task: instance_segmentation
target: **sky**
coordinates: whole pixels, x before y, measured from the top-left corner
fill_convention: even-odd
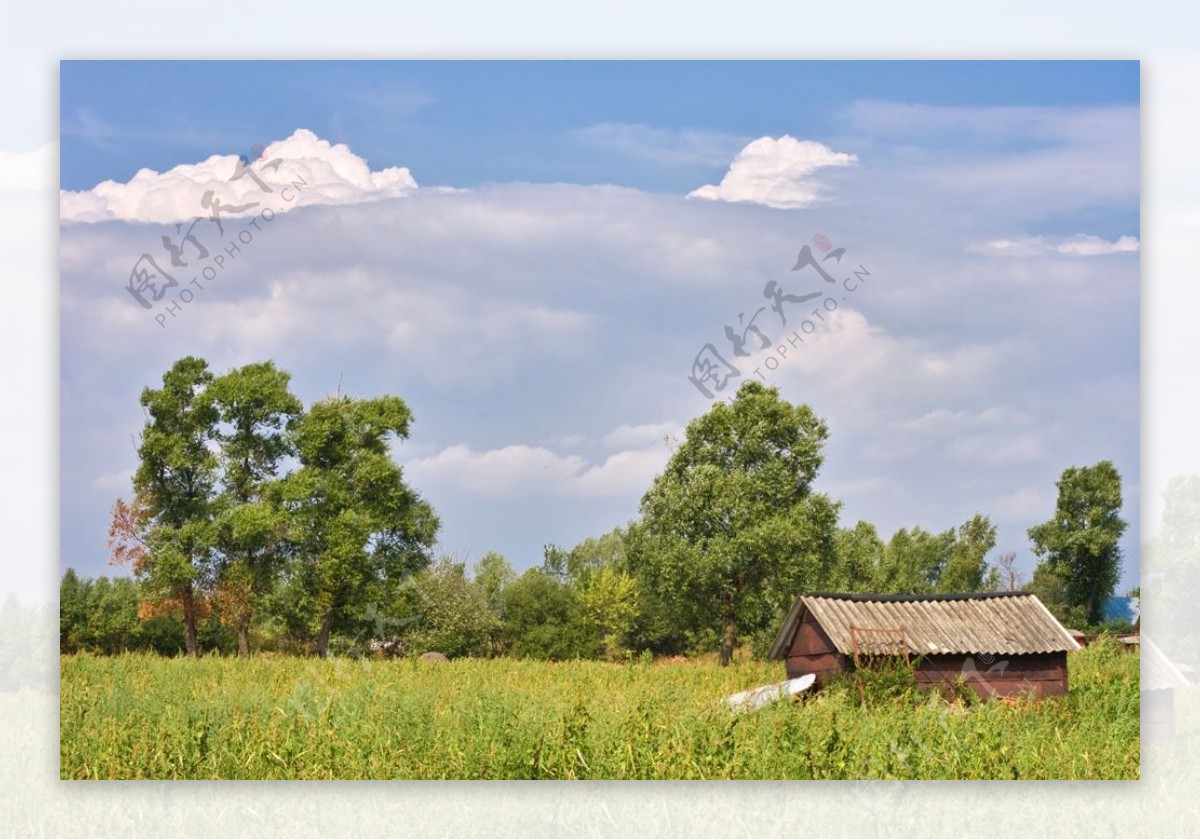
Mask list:
[[[393,448],[409,480],[442,517],[439,549],[469,562],[494,549],[521,569],[540,563],[546,543],[568,546],[627,522],[689,420],[759,375],[790,401],[809,403],[831,430],[816,488],[842,501],[842,524],[871,520],[885,537],[901,526],[943,531],[982,511],[999,526],[996,552],[1014,550],[1027,576],[1034,562],[1025,530],[1054,514],[1055,481],[1065,467],[1112,459],[1125,481],[1126,569],[1119,592],[1137,585],[1139,555],[1139,70],[1137,62],[656,62],[618,63],[64,62],[61,66],[61,565],[91,575],[120,573],[107,565],[106,530],[113,499],[128,495],[142,418],[137,396],[182,355],[202,355],[217,372],[269,357],[289,372],[305,404],[332,393],[402,395],[416,415],[411,437]],[[145,309],[125,287],[143,253],[179,282]],[[689,381],[707,344],[717,356],[718,380]],[[226,207],[220,231],[210,215],[214,196]],[[174,274],[164,237],[181,250]],[[725,329],[746,342],[739,357]]]

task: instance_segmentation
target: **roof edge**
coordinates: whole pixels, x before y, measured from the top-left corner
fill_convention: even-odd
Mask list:
[[[1037,598],[1033,593],[1018,591],[1003,591],[999,592],[931,594],[925,595],[891,595],[867,593],[851,593],[817,592],[805,593],[799,597],[820,598],[861,602],[900,602],[978,600],[997,598],[1026,597]]]

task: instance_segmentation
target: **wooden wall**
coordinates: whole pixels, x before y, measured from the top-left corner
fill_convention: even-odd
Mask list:
[[[837,652],[832,642],[816,621],[806,611],[787,655],[787,677],[792,678],[806,674],[816,674],[818,685],[824,682],[832,675],[851,670],[853,665],[849,658]]]
[[[952,655],[927,656],[921,659],[916,668],[916,679],[919,687],[946,691],[951,684],[961,676],[980,697],[1025,695],[1031,692],[1036,697],[1066,694],[1068,687],[1066,652],[1059,653],[993,656],[989,660],[980,656]]]

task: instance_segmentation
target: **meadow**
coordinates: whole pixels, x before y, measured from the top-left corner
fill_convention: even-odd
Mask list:
[[[903,672],[883,672],[844,680],[810,696],[737,715],[720,703],[730,693],[782,679],[782,664],[746,660],[721,669],[711,660],[659,663],[548,662],[501,659],[426,663],[414,660],[166,658],[141,653],[100,658],[82,653],[61,658],[60,772],[63,779],[1137,779],[1139,774],[1139,658],[1101,644],[1070,655],[1070,693],[1040,701],[980,702],[967,693],[952,701],[913,689]]]

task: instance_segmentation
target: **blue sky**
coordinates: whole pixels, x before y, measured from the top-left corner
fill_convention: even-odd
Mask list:
[[[1033,564],[1024,530],[1053,513],[1054,481],[1065,466],[1112,459],[1126,480],[1127,571],[1123,589],[1135,585],[1138,556],[1139,250],[1138,66],[1136,62],[832,63],[63,63],[61,67],[62,295],[62,565],[105,574],[105,526],[113,498],[126,494],[140,419],[136,395],[181,354],[199,353],[219,371],[267,356],[294,373],[296,390],[308,402],[341,387],[351,394],[399,393],[412,405],[417,423],[395,456],[442,515],[442,548],[468,560],[499,549],[520,569],[539,563],[544,543],[571,544],[626,522],[687,421],[710,405],[686,378],[694,355],[708,342],[729,351],[723,328],[763,307],[767,279],[800,293],[803,276],[788,273],[801,247],[823,232],[871,277],[793,353],[767,361],[786,334],[769,308],[758,316],[772,348],[740,364],[828,419],[832,433],[818,487],[844,502],[843,522],[870,519],[886,534],[904,525],[943,530],[983,511],[1000,525],[999,550],[1016,550],[1027,573]],[[277,191],[229,193],[229,202],[261,199],[278,213],[208,286],[161,326],[123,290],[132,263],[179,223],[190,224],[206,188],[228,189],[235,156],[274,143],[281,167],[262,175]],[[293,203],[278,188],[298,178]]]

